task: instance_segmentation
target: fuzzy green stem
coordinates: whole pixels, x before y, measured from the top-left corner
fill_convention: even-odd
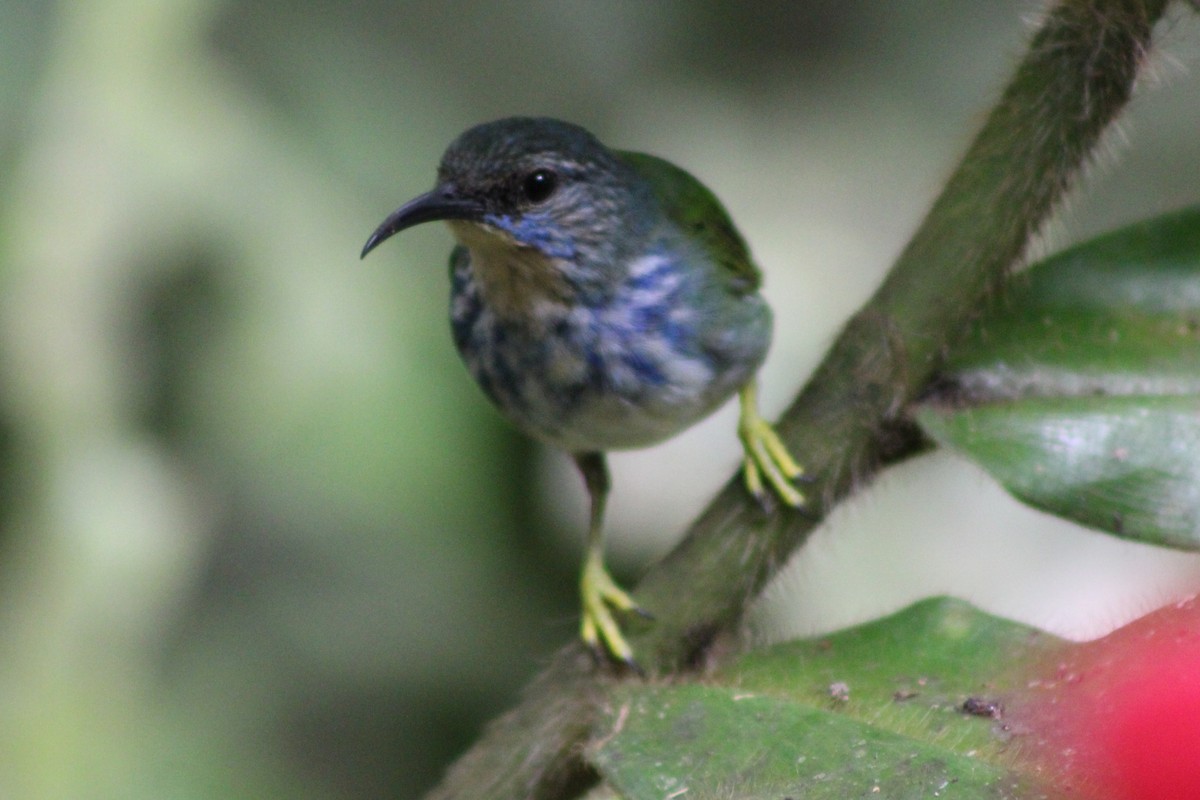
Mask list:
[[[834,504],[865,483],[885,463],[907,456],[922,445],[905,430],[905,407],[919,395],[987,297],[997,290],[1084,166],[1102,134],[1126,105],[1150,44],[1152,26],[1164,11],[1168,0],[1063,0],[1049,13],[1007,89],[922,224],[875,295],[848,323],[820,366],[776,428],[817,482],[805,490],[814,499],[807,513],[762,511],[747,497],[739,476],[728,484],[668,557],[651,569],[635,592],[639,602],[656,614],[656,623],[630,639],[641,666],[654,673],[680,672],[719,655],[713,645],[735,633],[749,603]],[[429,798],[567,798],[590,778],[580,754],[611,675],[581,667],[580,647],[572,644],[534,683],[523,704],[495,722]]]

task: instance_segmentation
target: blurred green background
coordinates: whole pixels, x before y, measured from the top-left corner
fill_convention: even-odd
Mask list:
[[[585,498],[564,458],[527,443],[499,420],[457,362],[446,327],[448,233],[434,226],[411,231],[360,263],[357,254],[369,231],[398,204],[428,187],[443,146],[470,124],[515,113],[549,114],[582,123],[612,145],[661,153],[698,174],[724,199],[763,264],[777,319],[776,345],[763,377],[767,410],[779,411],[850,312],[864,300],[921,216],[1021,52],[1039,2],[637,2],[156,2],[58,3],[0,0],[0,782],[0,798],[415,798],[576,628],[575,589]],[[868,618],[923,595],[946,591],[1069,636],[1093,636],[1200,582],[1198,560],[1106,540],[1018,507],[962,461],[936,454],[895,470],[831,519],[764,599],[752,629],[762,638],[809,633]],[[1200,27],[1182,16],[1165,26],[1164,50],[1127,124],[1041,250],[1198,199]],[[675,442],[614,459],[611,560],[628,581],[667,547],[737,463],[730,409]]]

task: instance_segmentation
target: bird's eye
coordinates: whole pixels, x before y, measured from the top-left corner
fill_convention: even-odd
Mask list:
[[[533,203],[541,203],[548,199],[554,192],[557,187],[558,179],[553,171],[546,169],[538,169],[528,175],[524,180],[522,187],[526,198]]]

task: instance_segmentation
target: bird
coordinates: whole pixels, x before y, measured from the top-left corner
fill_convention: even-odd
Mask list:
[[[361,250],[361,258],[398,232],[426,222],[445,221],[457,243],[450,256],[450,321],[453,341],[470,374],[501,413],[530,437],[570,454],[582,477],[591,505],[581,579],[581,638],[593,651],[639,668],[617,617],[633,613],[653,619],[613,578],[604,564],[604,512],[611,485],[606,452],[652,446],[697,423],[738,394],[744,482],[749,493],[769,507],[776,498],[789,507],[803,508],[803,469],[758,409],[756,376],[772,341],[772,312],[760,293],[761,273],[729,215],[715,195],[687,171],[657,156],[608,148],[581,126],[546,117],[510,117],[473,126],[453,140],[441,157],[434,188],[401,205],[374,230]]]

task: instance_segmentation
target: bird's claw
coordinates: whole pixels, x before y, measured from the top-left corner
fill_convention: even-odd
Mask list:
[[[623,663],[634,672],[642,675],[642,670],[635,661],[632,649],[622,633],[614,615],[614,611],[633,613],[647,619],[653,619],[653,615],[639,606],[628,593],[617,585],[598,558],[589,557],[585,566],[581,582],[582,606],[581,637],[586,645],[597,653],[606,654]]]
[[[625,639],[613,611],[633,613],[652,620],[654,616],[639,606],[629,594],[614,581],[599,558],[589,557],[583,568],[583,576],[580,587],[583,598],[583,619],[580,626],[580,635],[584,643],[597,652],[604,652],[638,672],[642,672],[634,659],[634,650]]]
[[[744,449],[744,477],[748,491],[761,502],[768,502],[763,478],[785,504],[794,508],[802,508],[805,503],[804,495],[796,488],[795,483],[804,479],[804,470],[795,460],[772,427],[758,412],[754,388],[752,383],[741,391],[741,418],[739,424],[739,433]]]

